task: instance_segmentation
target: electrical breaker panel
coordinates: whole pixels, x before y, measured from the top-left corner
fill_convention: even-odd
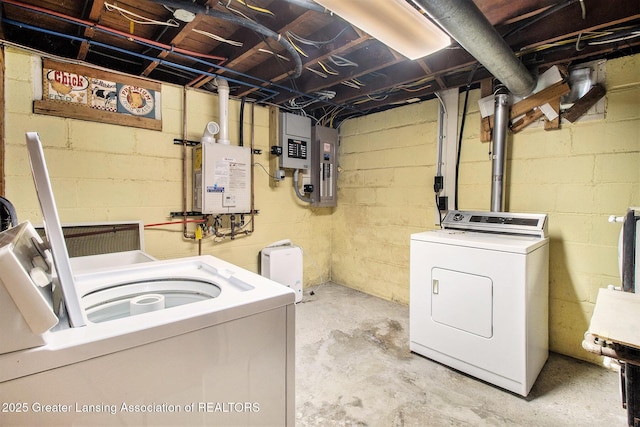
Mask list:
[[[311,152],[311,183],[313,187],[312,199],[314,200],[312,204],[317,207],[335,207],[337,203],[338,138],[338,130],[326,127],[316,126],[312,129]]]
[[[310,166],[311,122],[310,118],[288,113],[281,112],[279,118],[279,141],[282,148],[282,154],[279,158],[279,164],[280,168],[302,169],[308,169]]]
[[[229,145],[212,142],[204,142],[194,147],[193,158],[193,210],[205,214],[249,213],[251,209],[251,155],[249,148]]]

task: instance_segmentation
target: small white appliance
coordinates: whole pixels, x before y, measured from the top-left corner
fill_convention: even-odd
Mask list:
[[[114,266],[111,253],[106,263],[97,258],[93,268],[86,263],[81,273],[73,271],[65,246],[38,134],[28,133],[27,142],[37,191],[44,217],[48,244],[43,241],[28,221],[0,234],[0,394],[3,399],[2,424],[10,425],[294,425],[294,340],[295,318],[294,292],[270,280],[211,256],[158,261],[132,259],[128,265]]]
[[[261,252],[261,275],[288,287],[294,290],[296,294],[295,302],[301,302],[303,295],[303,254],[301,248],[292,244],[289,240],[276,242],[265,248]]]
[[[443,229],[413,234],[411,238],[410,269],[410,349],[417,353],[510,391],[524,396],[528,394],[548,356],[548,245],[546,215],[497,212],[479,212],[449,211],[442,223]]]

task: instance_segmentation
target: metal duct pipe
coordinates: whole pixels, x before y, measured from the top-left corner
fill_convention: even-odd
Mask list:
[[[536,80],[514,54],[508,45],[474,3],[469,0],[412,0],[414,4],[418,5],[454,39],[514,94],[520,97],[525,97],[533,91],[536,84]]]
[[[493,146],[492,169],[491,200],[491,211],[496,212],[500,212],[504,211],[504,174],[506,162],[506,140],[509,118],[509,96],[505,88],[500,88],[495,95],[495,103],[494,124],[493,133],[494,137]]]

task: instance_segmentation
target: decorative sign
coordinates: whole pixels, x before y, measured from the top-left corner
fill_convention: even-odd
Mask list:
[[[77,64],[60,62],[43,59],[43,99],[34,101],[34,113],[52,115],[155,130],[162,130],[161,111],[161,84],[151,81],[91,68]]]
[[[155,98],[153,93],[144,88],[135,86],[118,84],[117,87],[118,112],[133,114],[133,115],[154,118],[155,116]]]
[[[100,79],[93,78],[91,82],[91,107],[97,109],[108,111],[117,112],[117,83]]]
[[[60,70],[51,70],[45,69],[44,92],[48,99],[83,104],[87,104],[88,100],[89,79],[84,76]]]

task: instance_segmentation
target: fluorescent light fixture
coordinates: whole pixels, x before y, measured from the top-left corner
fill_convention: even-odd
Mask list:
[[[423,57],[450,45],[451,40],[442,30],[404,0],[314,0],[319,4],[366,32],[386,45],[412,60]]]

